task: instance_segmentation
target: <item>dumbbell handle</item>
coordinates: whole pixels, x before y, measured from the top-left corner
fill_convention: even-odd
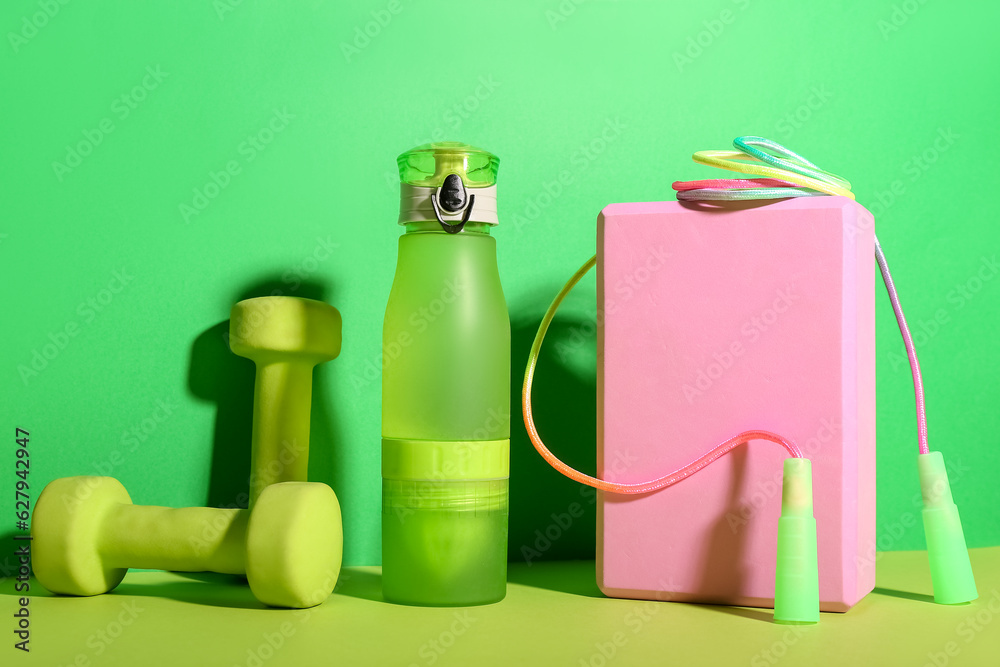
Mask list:
[[[251,460],[250,501],[251,508],[264,488],[273,483],[288,481],[306,481],[308,477],[308,466],[312,381],[314,362],[307,359],[291,359],[272,362],[257,360],[253,415]]]
[[[205,571],[232,574],[245,574],[245,540],[249,510],[219,508],[174,508],[120,504],[108,509],[101,526],[101,550],[108,564],[114,567],[198,572]]]

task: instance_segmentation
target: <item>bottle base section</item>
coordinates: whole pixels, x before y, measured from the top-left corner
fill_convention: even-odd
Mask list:
[[[384,479],[382,524],[383,556],[383,594],[386,600],[400,604],[430,606],[467,606],[489,604],[503,600],[506,591],[508,516],[508,480],[450,481],[405,481]]]

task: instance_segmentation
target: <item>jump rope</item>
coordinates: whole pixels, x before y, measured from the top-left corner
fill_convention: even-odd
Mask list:
[[[739,201],[810,196],[840,195],[855,199],[847,180],[823,169],[774,141],[759,137],[746,136],[734,140],[735,151],[719,150],[697,152],[692,156],[695,162],[761,178],[700,180],[672,183],[679,201]],[[561,303],[573,288],[597,264],[595,254],[565,284],[545,313],[530,351],[523,384],[522,403],[524,422],[531,441],[538,452],[557,471],[578,482],[606,492],[622,494],[644,494],[672,485],[688,477],[740,445],[751,440],[765,440],[781,445],[794,458],[804,457],[798,446],[782,436],[763,430],[744,431],[722,442],[694,461],[661,477],[642,483],[616,483],[592,477],[573,468],[562,461],[545,446],[534,423],[531,400],[534,371],[546,333]],[[907,351],[915,390],[920,454],[928,454],[924,393],[920,369],[914,345],[884,253],[876,237],[875,246],[876,257]]]
[[[810,196],[842,196],[855,199],[849,181],[825,170],[776,142],[762,137],[747,136],[734,139],[735,150],[698,151],[692,156],[695,162],[746,175],[753,178],[680,181],[671,184],[679,201],[748,201]],[[534,423],[531,400],[532,383],[537,362],[546,333],[561,303],[572,289],[597,264],[595,254],[565,284],[545,313],[529,353],[522,391],[522,408],[525,427],[536,450],[553,468],[573,480],[608,493],[623,494],[645,494],[673,485],[690,476],[738,446],[751,440],[765,440],[781,445],[792,458],[804,458],[799,446],[780,435],[762,430],[744,431],[722,442],[694,461],[661,477],[642,483],[617,483],[590,476],[569,466],[552,453],[543,442]],[[967,602],[977,597],[957,509],[953,503],[944,465],[939,452],[932,456],[918,456],[924,503],[924,520],[936,601],[943,603]],[[929,455],[924,392],[920,368],[914,344],[884,252],[876,236],[874,244],[876,258],[908,356],[915,396],[919,454]]]

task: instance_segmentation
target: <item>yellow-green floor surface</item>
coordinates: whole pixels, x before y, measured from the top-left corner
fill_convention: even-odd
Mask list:
[[[630,665],[815,665],[1000,666],[1000,546],[971,551],[981,598],[965,606],[933,605],[925,552],[880,553],[876,590],[847,614],[824,613],[818,626],[785,626],[772,623],[770,610],[604,598],[594,583],[594,562],[511,564],[507,599],[491,606],[458,609],[405,607],[382,602],[378,567],[345,568],[336,593],[320,607],[300,611],[263,608],[236,577],[132,571],[112,594],[89,598],[52,597],[32,580],[30,595],[30,654],[15,649],[18,599],[12,578],[2,584],[0,665],[33,665],[224,666],[331,665],[426,666],[553,665],[611,667]]]

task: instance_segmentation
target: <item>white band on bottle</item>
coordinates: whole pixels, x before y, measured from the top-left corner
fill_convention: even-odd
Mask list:
[[[435,210],[430,197],[437,192],[438,188],[417,186],[401,183],[399,224],[414,222],[437,221]],[[498,221],[496,202],[496,185],[482,188],[467,188],[466,192],[475,197],[468,221],[497,225]],[[464,214],[460,212],[456,214],[445,216],[446,222],[459,222]]]

